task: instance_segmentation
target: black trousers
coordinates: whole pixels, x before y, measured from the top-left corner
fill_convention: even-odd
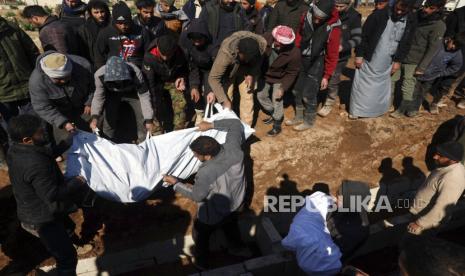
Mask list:
[[[209,250],[209,241],[211,236],[216,230],[221,229],[223,230],[229,242],[234,246],[238,247],[243,246],[243,242],[241,238],[239,229],[238,224],[238,215],[236,211],[226,217],[219,223],[211,225],[203,223],[197,219],[194,221],[193,234],[193,238],[196,246],[195,249],[195,253],[198,263],[207,266],[209,262],[207,262]]]

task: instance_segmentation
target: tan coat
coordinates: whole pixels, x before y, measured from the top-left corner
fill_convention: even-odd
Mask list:
[[[465,168],[460,162],[446,167],[436,169],[429,175],[424,184],[420,188],[415,198],[414,206],[410,208],[410,212],[415,215],[418,215],[417,223],[424,229],[429,229],[437,227],[441,224],[441,222],[447,215],[448,210],[447,209],[455,205],[465,189]]]
[[[263,55],[266,49],[267,45],[265,38],[248,31],[239,31],[234,33],[223,41],[217,56],[210,72],[208,80],[212,90],[219,102],[221,103],[228,99],[224,88],[229,86],[232,81],[242,73],[245,75],[253,75],[255,80],[260,73],[261,66],[261,62],[258,62],[252,66],[240,66],[237,59],[238,51],[238,44],[241,39],[250,37],[256,40],[259,45],[260,53]]]

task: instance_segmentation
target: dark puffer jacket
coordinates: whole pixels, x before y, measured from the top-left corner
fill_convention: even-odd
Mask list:
[[[4,19],[0,17],[0,102],[10,102],[29,98],[28,85],[28,81],[32,71],[34,68],[36,59],[39,54],[39,51],[29,36],[16,25],[8,22]]]

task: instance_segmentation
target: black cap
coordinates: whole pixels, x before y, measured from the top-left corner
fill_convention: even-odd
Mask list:
[[[113,6],[112,12],[112,16],[113,22],[127,22],[132,21],[131,11],[130,10],[128,6],[124,2],[120,1]]]
[[[464,149],[462,145],[460,143],[456,142],[446,142],[436,147],[436,151],[438,154],[451,160],[457,161],[461,161],[463,158],[464,153]]]

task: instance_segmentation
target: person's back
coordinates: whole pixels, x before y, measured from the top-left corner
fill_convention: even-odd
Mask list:
[[[79,44],[76,36],[74,31],[67,25],[59,20],[54,16],[49,16],[44,25],[40,27],[39,34],[39,38],[42,44],[44,51],[55,50],[64,54],[79,54]]]

